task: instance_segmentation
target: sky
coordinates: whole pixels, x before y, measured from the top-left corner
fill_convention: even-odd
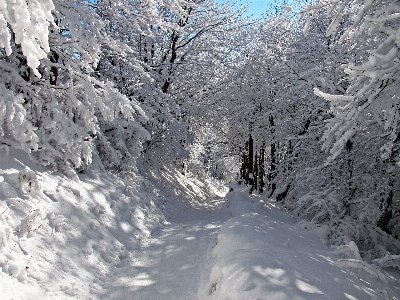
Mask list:
[[[249,9],[249,15],[255,14],[254,15],[257,17],[261,16],[264,11],[266,10],[267,6],[268,5],[276,1],[273,0],[242,0],[236,2],[240,2],[244,4],[250,4]]]
[[[276,0],[232,0],[232,2],[236,2],[245,5],[249,5],[248,12],[246,15],[253,15],[256,17],[261,17],[261,16],[270,5],[276,2]],[[296,1],[292,0],[287,0],[284,2],[288,5],[293,5],[295,6]],[[226,2],[229,0],[217,0],[217,2]]]

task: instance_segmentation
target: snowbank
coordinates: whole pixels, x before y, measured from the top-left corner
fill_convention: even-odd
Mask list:
[[[273,202],[266,204],[265,208],[257,213],[253,212],[254,198],[234,193],[227,198],[231,205],[234,217],[222,225],[218,233],[216,244],[210,253],[207,270],[198,293],[198,299],[359,299],[388,299],[387,292],[387,286],[381,280],[362,270],[355,275],[352,270],[341,269],[336,262],[339,257],[334,257],[334,251],[322,242],[313,232],[309,232],[295,225],[288,214],[275,207]],[[249,208],[252,212],[246,212]]]
[[[69,299],[88,298],[81,295],[89,295],[102,288],[102,282],[109,271],[117,266],[131,255],[131,251],[140,247],[141,242],[145,241],[165,220],[157,204],[159,195],[150,182],[140,177],[128,182],[108,172],[92,170],[91,174],[80,175],[78,181],[71,180],[61,174],[36,165],[23,152],[15,151],[8,157],[0,156],[0,293],[2,299]]]

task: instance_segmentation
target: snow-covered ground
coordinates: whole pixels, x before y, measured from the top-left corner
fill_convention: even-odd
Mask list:
[[[384,272],[386,283],[377,277],[382,274],[374,267],[360,261],[364,265],[372,268],[374,274],[369,274],[364,267],[358,270],[340,268],[336,262],[340,259],[332,248],[326,245],[321,237],[321,231],[315,230],[308,231],[302,226],[296,225],[287,213],[279,209],[274,202],[263,202],[264,209],[254,208],[249,212],[249,203],[259,201],[258,197],[246,196],[240,193],[233,193],[228,196],[228,200],[235,208],[234,217],[223,223],[218,232],[216,244],[208,261],[208,269],[199,288],[198,299],[336,299],[389,299],[388,294],[398,300],[400,295],[399,272]],[[347,255],[353,256],[352,250],[348,248]]]
[[[102,289],[104,277],[114,268],[132,255],[132,251],[138,248],[161,225],[165,223],[162,211],[157,205],[160,196],[155,188],[145,179],[138,177],[132,182],[126,182],[110,173],[98,169],[92,170],[89,174],[81,175],[79,180],[69,179],[57,172],[51,171],[33,164],[23,152],[15,151],[7,159],[3,152],[0,161],[0,269],[0,299],[92,299],[98,289]]]
[[[257,196],[250,196],[240,191],[228,193],[226,197],[216,196],[207,200],[209,193],[202,192],[202,183],[175,173],[162,172],[152,175],[163,187],[141,177],[128,182],[100,169],[81,175],[79,180],[69,179],[57,173],[35,165],[21,152],[13,152],[10,157],[0,156],[0,299],[189,299],[390,299],[400,299],[400,274],[398,270],[381,270],[358,259],[357,249],[350,245],[336,250],[325,244],[323,230],[307,229],[307,225],[296,225],[293,219],[273,202]]]

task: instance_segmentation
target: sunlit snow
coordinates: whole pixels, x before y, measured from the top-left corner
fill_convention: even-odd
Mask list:
[[[123,183],[107,172],[81,176],[77,183],[53,171],[49,171],[32,163],[23,152],[16,151],[8,158],[3,156],[0,160],[1,195],[0,206],[0,267],[0,288],[3,299],[387,299],[388,295],[400,297],[399,273],[394,271],[381,271],[388,283],[362,269],[352,269],[352,260],[341,267],[335,263],[339,258],[331,248],[321,241],[321,232],[307,231],[299,225],[275,202],[259,196],[250,196],[239,187],[222,198],[201,193],[200,183],[177,175],[159,173],[169,185],[166,191],[142,189],[139,184],[131,197],[123,192]],[[18,183],[18,174],[34,179],[43,189],[34,193]],[[178,187],[187,195],[174,195]],[[192,205],[186,200],[190,195]],[[206,196],[215,199],[208,202]]]

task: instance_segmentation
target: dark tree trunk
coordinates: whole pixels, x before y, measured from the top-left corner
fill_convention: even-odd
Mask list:
[[[249,163],[248,155],[249,143],[250,142],[246,141],[245,146],[245,148],[242,154],[242,161],[241,174],[241,178],[247,186],[248,183],[249,171],[248,167]]]
[[[345,210],[345,214],[350,216],[351,214],[351,202],[355,194],[357,189],[354,182],[353,177],[353,168],[354,160],[351,153],[352,151],[353,146],[353,142],[349,139],[346,143],[347,156],[347,160],[348,180],[348,195],[345,201],[344,206]]]
[[[258,191],[258,165],[259,161],[258,160],[258,155],[256,151],[254,159],[253,173],[253,185],[251,189],[250,190],[251,194],[254,190],[257,191]]]
[[[384,211],[381,216],[377,224],[382,230],[391,235],[392,231],[389,225],[389,224],[393,217],[392,205],[393,201],[393,190],[391,189],[386,200],[384,204]]]
[[[270,129],[272,140],[270,147],[270,167],[269,172],[267,176],[268,184],[268,197],[271,197],[274,193],[276,189],[275,176],[276,178],[277,151],[277,147],[275,142],[274,141],[274,136],[275,132],[274,121],[272,114],[269,118],[270,125]]]
[[[253,170],[254,162],[253,157],[254,153],[253,144],[253,139],[251,135],[250,135],[248,143],[248,151],[247,156],[248,160],[247,169],[247,173],[246,184],[249,186],[251,186],[250,191],[250,193],[252,193],[254,189],[254,175]]]
[[[259,162],[258,165],[259,165],[258,169],[259,191],[261,193],[263,193],[265,184],[264,179],[265,170],[264,166],[265,158],[265,144],[263,144],[260,150]]]
[[[249,139],[248,156],[248,172],[249,174],[253,174],[253,156],[254,152],[253,147],[253,139],[251,135],[250,135]]]
[[[256,174],[254,174],[255,166],[256,163],[257,165],[257,155],[255,161],[254,158],[254,150],[253,139],[251,135],[250,135],[249,139],[245,144],[245,149],[242,156],[242,166],[240,172],[240,177],[244,182],[247,186],[251,186],[250,192],[252,192],[254,189]]]
[[[397,181],[392,173],[389,178],[388,187],[389,185],[389,192],[387,198],[381,202],[383,212],[380,218],[377,223],[378,228],[379,227],[387,233],[392,235],[393,224],[390,224],[393,219],[399,214],[399,210],[393,207],[393,200],[394,196],[393,187]],[[400,148],[399,144],[400,140],[400,133],[398,133],[396,138],[393,141],[394,146],[391,154],[390,161],[391,164],[396,164],[397,162],[396,158],[399,156]],[[395,238],[399,238],[398,236],[394,236]]]
[[[274,143],[270,145],[270,154],[271,158],[270,165],[270,169],[267,178],[269,186],[269,196],[272,196],[274,193],[276,189],[276,184],[274,180],[275,180],[276,174],[276,146]]]
[[[18,71],[21,77],[27,82],[29,82],[31,78],[31,70],[27,63],[27,60],[25,56],[23,55],[21,46],[20,45],[16,45],[16,48],[17,58],[19,62],[18,69]]]
[[[50,84],[55,86],[56,84],[57,86],[58,76],[58,67],[54,66],[52,66],[51,69],[50,80]],[[50,57],[50,61],[53,63],[58,63],[59,59],[59,55],[53,50],[52,49]]]

